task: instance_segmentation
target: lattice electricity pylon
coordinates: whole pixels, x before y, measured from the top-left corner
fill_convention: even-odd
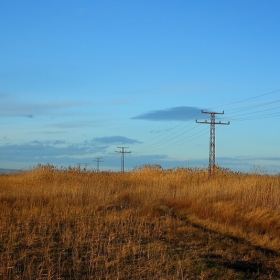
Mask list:
[[[218,114],[224,114],[224,110],[222,113],[214,112],[205,112],[202,110],[201,112],[205,114],[211,114],[211,120],[210,122],[206,120],[204,122],[200,122],[196,120],[196,123],[209,124],[210,124],[210,140],[209,159],[209,174],[212,175],[215,173],[216,162],[216,158],[215,153],[216,153],[215,136],[215,124],[224,125],[229,125],[230,123],[231,122],[224,123],[220,121],[218,122],[215,121],[215,115]]]
[[[99,172],[99,163],[104,161],[101,160],[102,157],[97,157],[96,160],[93,160],[97,162],[97,172]]]
[[[124,173],[124,154],[127,153],[131,153],[131,151],[124,151],[125,148],[130,148],[128,147],[117,147],[122,149],[122,151],[116,151],[114,152],[121,153],[122,154],[121,161],[121,172]]]

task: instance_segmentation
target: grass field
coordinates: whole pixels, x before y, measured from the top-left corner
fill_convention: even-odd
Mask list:
[[[143,167],[123,174],[111,172],[84,172],[74,168],[60,171],[51,166],[39,166],[28,172],[0,176],[0,200],[1,206],[0,229],[0,279],[232,279],[280,279],[280,176],[235,173],[225,170],[218,170],[217,174],[210,178],[205,170],[193,169],[179,169],[165,170],[152,166]]]

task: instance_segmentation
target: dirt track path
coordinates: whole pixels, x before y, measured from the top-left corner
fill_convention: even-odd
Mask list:
[[[186,219],[177,220],[178,222],[171,226],[170,230],[166,231],[164,235],[165,242],[169,243],[170,254],[176,253],[182,264],[181,275],[177,279],[268,279],[280,279],[280,256],[278,252],[273,251],[263,248],[255,247],[243,240],[230,236],[226,236],[191,223]]]

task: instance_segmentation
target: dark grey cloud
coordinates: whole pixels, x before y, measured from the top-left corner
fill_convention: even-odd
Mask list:
[[[93,143],[108,144],[131,144],[142,143],[135,139],[131,139],[123,136],[110,136],[108,137],[98,137],[93,139],[92,141]]]
[[[161,110],[156,110],[146,113],[133,117],[131,118],[134,119],[140,119],[156,121],[181,121],[192,120],[200,118],[205,118],[205,115],[201,113],[201,109],[200,108],[184,106],[180,106],[182,107],[177,107],[169,108]]]

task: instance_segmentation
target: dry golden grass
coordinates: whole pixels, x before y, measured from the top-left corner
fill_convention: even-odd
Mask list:
[[[56,170],[51,166],[41,166],[24,174],[0,175],[0,199],[1,207],[0,230],[0,279],[280,279],[280,176],[274,176],[254,174],[240,174],[222,170],[210,178],[205,170],[191,169],[183,169],[163,170],[151,167],[141,168],[125,174],[105,172],[82,172],[76,168],[63,171]]]

